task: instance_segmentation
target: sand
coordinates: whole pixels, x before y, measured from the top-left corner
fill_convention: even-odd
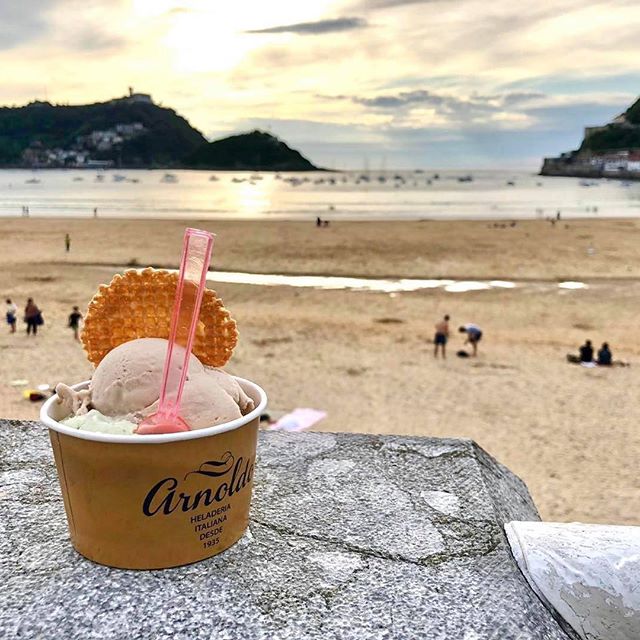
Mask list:
[[[636,471],[640,453],[637,389],[640,381],[640,347],[637,324],[640,295],[640,220],[591,220],[556,224],[535,220],[500,229],[487,222],[334,223],[329,229],[316,229],[312,223],[188,222],[218,233],[214,262],[217,269],[270,273],[515,280],[518,288],[453,294],[438,290],[396,294],[220,284],[216,287],[240,325],[241,341],[228,370],[254,380],[266,388],[274,412],[305,406],[328,410],[329,417],[316,428],[323,430],[472,438],[526,481],[543,518],[550,520],[640,524],[640,480]],[[98,285],[127,263],[176,266],[185,222],[159,221],[0,219],[0,295],[14,298],[21,307],[30,295],[43,310],[46,322],[40,335],[27,339],[22,322],[16,335],[0,332],[0,416],[35,420],[40,405],[21,399],[21,387],[10,386],[12,380],[26,378],[31,386],[39,383],[74,382],[89,378],[91,370],[65,321],[72,305],[85,306]],[[452,337],[447,361],[433,359],[432,326],[445,312],[451,314],[453,326],[472,320],[485,330],[477,359],[454,358],[463,341],[457,333]],[[610,342],[615,356],[632,362],[629,368],[589,369],[567,364],[564,356],[586,339]],[[572,291],[557,289],[557,280],[585,281],[589,289]],[[64,233],[71,232],[71,252],[64,252]]]

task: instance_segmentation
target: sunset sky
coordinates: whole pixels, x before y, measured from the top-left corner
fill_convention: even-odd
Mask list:
[[[107,100],[125,94],[129,85],[177,111],[210,138],[259,127],[278,135],[318,164],[344,168],[462,167],[538,167],[541,157],[577,147],[584,125],[604,123],[626,108],[640,93],[640,6],[637,0],[592,1],[588,0],[316,0],[312,2],[270,0],[0,0],[0,105],[22,105],[34,99],[73,104]]]

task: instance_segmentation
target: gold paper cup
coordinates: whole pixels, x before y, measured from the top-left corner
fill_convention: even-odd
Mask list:
[[[242,388],[254,401],[256,409],[236,420],[204,429],[161,435],[116,435],[78,430],[59,423],[67,416],[56,394],[43,405],[40,416],[42,422],[48,427],[64,501],[73,546],[82,555],[100,564],[127,569],[154,569],[174,567],[195,562],[217,554],[232,546],[243,534],[248,524],[259,420],[267,402],[266,393],[251,381],[235,378]],[[86,388],[89,382],[74,385],[77,390]]]

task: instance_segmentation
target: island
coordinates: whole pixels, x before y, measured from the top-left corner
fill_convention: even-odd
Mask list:
[[[202,145],[187,158],[184,163],[188,168],[220,170],[224,169],[266,171],[272,170],[281,171],[316,171],[320,169],[314,165],[299,152],[292,149],[282,141],[266,132],[255,130],[249,133],[231,136]]]
[[[640,98],[624,112],[607,124],[585,127],[582,142],[579,149],[563,153],[557,157],[545,158],[540,174],[548,176],[563,176],[587,178],[615,178],[629,180],[640,180]]]
[[[156,104],[150,94],[134,93],[131,88],[128,95],[105,102],[82,105],[54,105],[48,102],[35,101],[21,107],[0,107],[0,168],[82,168],[86,169],[129,168],[175,168],[262,171],[314,171],[319,169],[298,152],[271,134],[257,130],[209,142],[203,134],[172,109]]]

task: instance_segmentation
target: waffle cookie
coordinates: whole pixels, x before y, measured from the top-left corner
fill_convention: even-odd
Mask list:
[[[177,272],[147,268],[143,270],[128,270],[122,275],[116,274],[109,285],[101,285],[89,304],[84,323],[81,339],[89,360],[96,366],[110,350],[121,344],[135,339],[156,337],[168,339],[172,312],[178,279]],[[209,366],[220,367],[227,363],[238,340],[236,323],[214,291],[207,289],[204,293],[192,351],[202,363]]]

